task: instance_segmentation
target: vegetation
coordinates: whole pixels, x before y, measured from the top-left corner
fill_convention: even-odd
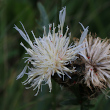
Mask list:
[[[81,34],[80,31],[81,27],[78,22],[81,22],[85,27],[89,25],[89,30],[92,34],[97,33],[97,37],[98,36],[102,38],[109,38],[110,36],[110,14],[109,16],[110,8],[110,1],[108,0],[61,0],[63,1],[57,0],[22,0],[1,0],[0,3],[0,110],[55,110],[80,110],[80,106],[78,106],[75,102],[74,104],[69,102],[67,106],[63,101],[69,97],[74,97],[72,93],[67,90],[63,88],[63,91],[59,84],[56,84],[53,80],[52,91],[50,94],[48,86],[43,87],[41,92],[35,97],[34,94],[37,92],[30,89],[26,90],[24,84],[23,86],[21,82],[25,80],[27,76],[26,76],[19,80],[16,80],[17,75],[20,73],[25,65],[24,63],[24,59],[22,59],[25,55],[25,51],[21,45],[20,47],[20,42],[22,41],[26,46],[27,44],[26,43],[15,29],[13,28],[15,23],[19,28],[23,29],[22,28],[19,22],[20,21],[23,23],[31,39],[33,39],[31,32],[32,29],[37,37],[41,36],[42,37],[43,32],[43,28],[44,24],[47,28],[49,23],[58,23],[58,11],[62,8],[60,7],[66,6],[67,13],[66,14],[66,19],[65,24],[69,26],[70,31],[72,35],[71,42],[73,39],[73,37],[79,38]],[[92,100],[92,104],[94,104],[94,108],[91,104],[91,109],[89,110],[110,110],[110,99],[105,99],[105,95],[101,95],[95,99]],[[65,29],[66,31],[66,26]]]

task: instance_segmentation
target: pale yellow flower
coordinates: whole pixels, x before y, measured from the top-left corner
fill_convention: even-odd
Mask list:
[[[63,34],[63,29],[66,13],[66,7],[62,9],[59,14],[59,19],[60,23],[58,26],[58,31],[56,34],[54,24],[53,22],[53,27],[50,23],[49,27],[49,31],[47,35],[46,33],[45,26],[44,29],[43,37],[36,38],[32,30],[32,34],[34,37],[35,41],[32,43],[22,23],[21,23],[25,33],[15,25],[14,29],[15,28],[18,31],[25,41],[29,44],[31,48],[26,48],[22,42],[21,44],[25,49],[29,55],[29,57],[25,57],[28,59],[24,62],[28,62],[27,63],[27,64],[23,70],[17,77],[17,79],[18,79],[22,78],[25,73],[26,75],[27,73],[28,77],[23,83],[24,85],[29,84],[31,84],[32,85],[28,88],[33,87],[34,89],[32,90],[38,89],[37,93],[35,94],[37,95],[39,91],[42,84],[48,84],[51,93],[52,85],[51,80],[51,76],[55,74],[56,74],[60,77],[67,75],[70,79],[71,77],[66,73],[72,73],[75,71],[75,67],[74,67],[71,69],[67,68],[66,65],[77,59],[76,55],[80,50],[82,45],[83,45],[82,43],[87,34],[88,30],[88,26],[87,28],[84,28],[82,24],[81,24],[84,30],[84,31],[81,36],[80,42],[78,46],[73,45],[69,45],[70,41],[70,37],[71,35],[70,33],[68,37],[68,29],[69,31],[68,25],[65,34]],[[31,63],[32,67],[30,68],[28,65],[28,63]],[[27,70],[28,67],[28,72]]]

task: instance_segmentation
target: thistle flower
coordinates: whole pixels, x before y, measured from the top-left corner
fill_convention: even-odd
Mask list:
[[[69,30],[68,25],[65,34],[63,34],[63,29],[66,13],[66,7],[62,9],[59,14],[59,19],[60,23],[58,26],[58,31],[56,34],[55,31],[54,22],[53,25],[53,30],[51,30],[52,26],[50,23],[49,27],[49,31],[47,35],[46,32],[45,26],[43,27],[44,29],[43,37],[36,38],[33,32],[34,31],[31,31],[35,41],[32,43],[22,23],[21,24],[24,30],[24,32],[15,25],[14,29],[15,28],[18,31],[25,41],[29,44],[31,48],[26,48],[22,42],[20,43],[25,49],[29,55],[29,57],[25,57],[28,59],[24,62],[28,62],[27,63],[23,70],[17,77],[17,79],[18,79],[22,78],[24,74],[28,74],[28,78],[23,82],[24,85],[28,84],[32,85],[31,86],[27,88],[33,87],[34,89],[32,90],[38,89],[36,94],[34,95],[37,95],[39,91],[42,84],[48,84],[51,93],[52,85],[51,80],[51,76],[55,74],[57,74],[60,78],[65,75],[66,75],[70,78],[71,78],[68,74],[67,72],[71,73],[75,71],[75,67],[74,67],[71,69],[65,66],[72,61],[73,61],[77,59],[76,55],[79,51],[81,48],[83,40],[86,36],[88,31],[88,27],[85,28],[83,27],[84,31],[81,36],[80,42],[78,46],[73,45],[69,45],[71,33],[67,38],[68,29]],[[31,63],[32,67],[31,68],[27,65],[30,63]],[[27,73],[27,68],[28,68],[28,72]],[[80,25],[84,26],[82,24]]]
[[[89,88],[93,88],[90,86],[93,85],[93,87],[98,87],[100,89],[106,88],[108,86],[110,89],[110,47],[109,40],[105,39],[105,40],[100,39],[102,38],[96,37],[98,38],[93,38],[90,33],[87,38],[85,38],[84,42],[86,43],[81,47],[86,49],[84,49],[84,50],[79,53],[82,57],[83,62],[84,60],[85,66],[85,73],[84,78],[85,82]]]

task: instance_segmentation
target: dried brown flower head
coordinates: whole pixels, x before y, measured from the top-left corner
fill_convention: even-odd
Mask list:
[[[110,87],[110,47],[109,40],[106,39],[102,40],[101,38],[97,37],[98,38],[93,38],[90,33],[84,41],[86,43],[81,47],[86,49],[84,49],[84,50],[79,53],[82,57],[83,62],[84,60],[85,66],[85,73],[84,78],[85,82],[89,88],[91,88],[91,84],[95,87],[97,87],[101,89],[106,87]]]

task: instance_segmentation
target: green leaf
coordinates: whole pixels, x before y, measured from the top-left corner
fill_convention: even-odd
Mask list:
[[[49,21],[48,16],[44,7],[39,1],[37,4],[37,5],[40,12],[41,18],[42,26],[46,26],[46,32],[48,32],[48,27]]]

